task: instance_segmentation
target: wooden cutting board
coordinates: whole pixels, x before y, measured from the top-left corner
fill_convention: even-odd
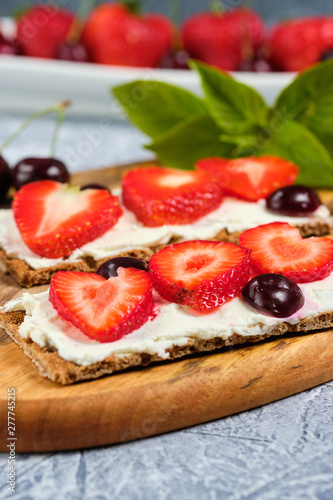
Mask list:
[[[16,451],[49,451],[75,449],[117,443],[153,435],[201,423],[253,408],[300,392],[333,379],[333,330],[305,335],[288,335],[275,339],[235,348],[226,348],[209,355],[198,355],[177,361],[157,364],[148,368],[132,370],[97,380],[64,387],[41,377],[38,370],[17,345],[0,329],[0,451],[8,452],[7,427],[8,415],[7,390],[15,387],[16,397],[15,419],[16,431]],[[118,167],[77,174],[73,180],[79,183],[99,182],[111,187],[118,183],[123,172],[134,165]],[[0,274],[0,304],[21,294],[23,290],[8,276]],[[326,203],[333,199],[333,193],[325,192],[321,196]],[[45,286],[31,289],[36,293],[46,288]]]

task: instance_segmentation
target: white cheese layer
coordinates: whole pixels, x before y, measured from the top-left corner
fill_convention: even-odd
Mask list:
[[[87,365],[94,362],[101,361],[111,354],[124,355],[135,353],[141,353],[158,354],[162,359],[167,359],[169,355],[166,350],[174,345],[183,346],[187,344],[190,339],[210,339],[216,337],[226,339],[235,333],[242,336],[259,335],[269,333],[280,323],[284,321],[294,324],[306,317],[310,319],[320,314],[333,311],[333,273],[323,280],[300,285],[306,299],[303,307],[293,315],[287,318],[277,318],[261,313],[247,304],[242,298],[234,298],[210,314],[199,315],[190,312],[187,308],[163,300],[155,294],[157,314],[141,327],[117,341],[109,343],[100,343],[90,339],[78,329],[60,317],[48,300],[48,292],[32,295],[25,292],[21,298],[7,303],[3,311],[25,310],[26,314],[24,321],[18,330],[23,338],[30,338],[41,346],[54,346],[62,358],[80,365]]]
[[[146,227],[138,222],[134,214],[123,207],[124,213],[115,226],[108,231],[104,235],[74,251],[66,262],[78,262],[84,257],[92,257],[95,261],[135,250],[139,250],[162,244],[167,244],[174,236],[185,240],[210,239],[216,236],[222,229],[226,229],[229,233],[241,231],[263,224],[279,221],[286,222],[292,225],[301,225],[310,223],[314,225],[319,221],[325,221],[333,226],[329,210],[322,205],[309,217],[296,217],[280,216],[269,212],[265,207],[265,199],[257,202],[249,202],[226,196],[219,208],[192,224],[182,225],[165,225],[161,227]],[[17,228],[11,210],[0,210],[0,245],[9,256],[18,258],[25,261],[32,269],[39,269],[53,266],[65,261],[65,259],[49,259],[41,257],[34,253],[25,245]]]

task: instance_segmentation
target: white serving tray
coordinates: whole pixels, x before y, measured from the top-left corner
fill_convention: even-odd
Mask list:
[[[73,104],[70,109],[70,114],[94,116],[122,116],[120,109],[112,98],[109,89],[114,86],[137,79],[153,79],[178,85],[196,93],[201,94],[199,78],[193,71],[134,68],[121,67],[33,58],[17,56],[0,56],[0,111],[18,111],[31,112],[61,100],[71,100]],[[260,92],[270,105],[282,89],[291,82],[295,75],[291,73],[249,73],[245,72],[232,74],[236,79],[253,87]],[[2,19],[1,25],[6,33],[13,33],[15,27],[11,19]]]

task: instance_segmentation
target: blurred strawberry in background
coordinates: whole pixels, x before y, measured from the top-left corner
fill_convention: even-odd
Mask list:
[[[254,53],[262,40],[264,31],[264,22],[257,13],[252,10],[243,8],[238,8],[229,11],[220,13],[208,12],[200,13],[189,18],[185,22],[182,27],[182,37],[185,50],[190,53],[192,57],[197,58],[207,63],[226,71],[236,71],[240,66],[243,61],[252,59]]]
[[[311,17],[286,21],[278,24],[273,29],[269,40],[270,60],[277,70],[284,71],[300,71],[311,65],[312,65],[325,58],[326,53],[333,49],[333,17]]]
[[[148,14],[143,16],[132,13],[126,6],[115,3],[105,3],[95,8],[87,19],[82,36],[82,40],[89,49],[95,62],[99,63],[126,66],[149,67],[156,67],[164,55],[172,48],[173,28],[171,21],[167,17],[157,14]]]
[[[43,58],[55,58],[58,47],[60,43],[64,42],[71,28],[74,18],[74,14],[69,11],[45,5],[38,5],[26,11],[18,20],[17,25],[17,38],[18,42],[22,48],[23,53],[28,56]]]

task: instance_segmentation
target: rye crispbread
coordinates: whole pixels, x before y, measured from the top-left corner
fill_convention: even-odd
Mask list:
[[[4,250],[0,250],[0,260],[5,267],[4,271],[10,274],[16,282],[18,282],[23,288],[29,288],[35,285],[49,284],[54,274],[59,271],[70,271],[95,272],[98,268],[107,258],[96,261],[90,257],[86,257],[78,262],[63,262],[55,266],[38,269],[33,269],[23,260],[8,256]],[[144,250],[136,250],[129,252],[120,253],[116,256],[128,256],[142,259],[147,262],[153,253],[153,250],[148,249]]]
[[[5,267],[5,272],[9,273],[22,287],[29,288],[35,285],[40,285],[49,283],[56,272],[61,270],[68,271],[95,272],[97,269],[107,258],[97,261],[90,257],[86,257],[78,262],[63,262],[55,266],[35,270],[24,261],[15,257],[9,256],[5,251],[0,249],[0,260]],[[333,216],[327,222],[320,219],[314,219],[303,225],[296,226],[303,237],[327,235],[332,229],[333,223]],[[161,249],[164,245],[153,246],[145,249],[139,249],[128,252],[119,253],[117,256],[128,256],[140,258],[147,262],[153,253]],[[212,240],[225,241],[234,243],[238,243],[238,240],[240,232],[229,233],[226,229],[222,229]],[[180,237],[177,239],[173,238],[168,244],[170,244],[181,241]]]
[[[30,339],[23,339],[19,333],[19,326],[24,321],[25,312],[21,311],[0,313],[0,324],[11,338],[22,348],[25,353],[37,366],[41,375],[61,384],[66,385],[81,381],[94,379],[133,367],[146,366],[154,362],[166,360],[156,354],[152,355],[147,353],[135,353],[127,355],[113,355],[106,357],[103,361],[90,364],[86,366],[81,366],[60,357],[55,349],[51,347],[41,347]],[[311,319],[306,318],[295,324],[291,324],[286,321],[281,323],[270,332],[262,335],[246,336],[234,334],[226,340],[216,337],[209,340],[198,340],[190,339],[185,346],[174,346],[167,350],[169,354],[168,361],[196,353],[213,351],[226,346],[232,346],[249,342],[257,342],[271,336],[277,336],[289,332],[309,332],[333,327],[333,312],[328,312]]]

